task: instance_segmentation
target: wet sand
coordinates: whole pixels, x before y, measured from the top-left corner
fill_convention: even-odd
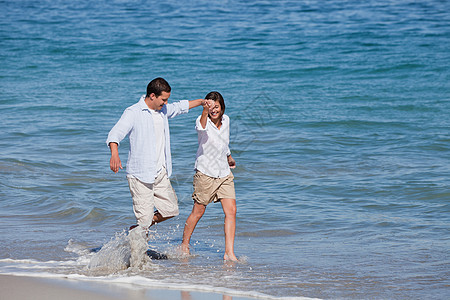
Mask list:
[[[58,300],[62,299],[67,300],[115,300],[119,299],[136,300],[160,300],[164,299],[169,300],[190,300],[211,299],[230,300],[251,299],[243,297],[235,297],[214,293],[208,293],[185,291],[136,288],[136,290],[115,285],[91,282],[83,282],[66,279],[54,279],[4,275],[0,275],[0,299],[17,300],[26,300],[30,299],[37,300]]]

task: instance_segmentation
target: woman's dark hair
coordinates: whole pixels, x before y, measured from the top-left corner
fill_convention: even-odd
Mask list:
[[[209,93],[205,96],[205,99],[209,99],[215,101],[219,101],[222,111],[222,115],[225,111],[225,104],[224,100],[222,96],[219,92],[215,91],[213,91]]]
[[[154,93],[156,97],[160,96],[163,92],[169,93],[171,92],[171,88],[168,82],[164,79],[160,77],[153,79],[147,86],[147,90],[146,97],[150,97],[150,94]]]

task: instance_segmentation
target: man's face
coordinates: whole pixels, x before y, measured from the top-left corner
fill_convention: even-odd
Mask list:
[[[157,110],[161,110],[165,104],[167,104],[170,96],[170,92],[165,92],[163,91],[158,97],[154,94],[152,93],[150,96],[153,105],[152,105],[151,109]]]

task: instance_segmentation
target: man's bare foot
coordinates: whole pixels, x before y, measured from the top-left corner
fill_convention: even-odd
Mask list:
[[[236,256],[235,257],[234,253],[230,253],[232,254],[225,254],[224,256],[224,260],[227,261],[232,261],[237,262],[238,260]]]

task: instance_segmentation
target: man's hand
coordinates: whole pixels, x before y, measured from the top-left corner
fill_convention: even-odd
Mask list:
[[[119,155],[118,150],[118,144],[114,142],[111,142],[109,145],[111,151],[110,168],[114,173],[117,173],[119,171],[119,167],[121,169],[123,169]]]
[[[119,171],[119,167],[121,169],[123,169],[121,162],[121,161],[118,155],[112,155],[110,161],[110,169],[115,173],[117,173]]]

